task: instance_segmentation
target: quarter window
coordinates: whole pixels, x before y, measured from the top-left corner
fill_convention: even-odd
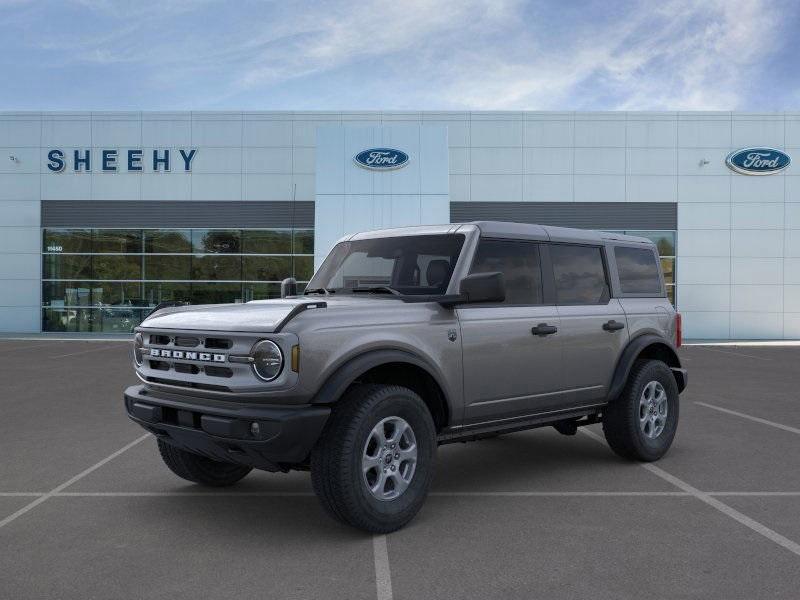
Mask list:
[[[599,304],[607,302],[610,296],[600,247],[559,244],[550,245],[550,252],[553,268],[557,302],[561,304]]]
[[[641,294],[651,294],[657,296],[662,296],[662,289],[658,266],[654,252],[649,249],[625,247],[620,246],[614,248],[617,268],[619,275],[621,289],[622,293]]]
[[[504,275],[506,291],[505,304],[518,305],[542,304],[542,282],[539,247],[536,243],[493,240],[481,240],[470,273],[483,273],[500,272]]]

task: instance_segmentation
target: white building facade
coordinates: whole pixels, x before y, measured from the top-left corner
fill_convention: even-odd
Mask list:
[[[337,238],[347,233],[379,227],[492,219],[624,231],[649,236],[658,244],[671,295],[683,317],[687,339],[800,339],[800,166],[788,162],[800,152],[800,113],[666,112],[662,113],[488,112],[286,112],[54,113],[0,113],[0,332],[122,333],[129,329],[161,301],[234,302],[278,296],[280,279],[291,276],[305,283]],[[353,160],[361,152],[375,149],[399,153],[403,163],[376,169]],[[733,170],[725,158],[743,148],[742,161],[778,167]]]

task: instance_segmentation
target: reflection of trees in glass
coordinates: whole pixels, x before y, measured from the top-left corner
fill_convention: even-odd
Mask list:
[[[138,253],[142,251],[142,230],[117,230],[99,229],[93,231],[93,246],[92,251],[96,253]]]
[[[68,253],[72,252],[77,253],[86,253],[91,252],[91,230],[87,229],[46,229],[43,238],[43,251],[47,252]]]
[[[314,231],[310,229],[308,230],[295,230],[294,235],[294,245],[293,252],[296,254],[313,254],[314,240]]]
[[[93,258],[93,278],[103,280],[113,279],[116,280],[142,280],[141,255],[136,255],[123,256],[111,255],[105,256],[95,255]]]
[[[292,250],[291,230],[245,230],[242,232],[243,240],[243,252],[249,254],[290,254]]]
[[[191,252],[191,237],[190,230],[147,230],[145,233],[145,252],[150,253],[187,253]]]
[[[291,257],[245,257],[244,279],[248,281],[280,281],[285,278],[291,276]]]
[[[201,281],[204,280],[225,280],[234,281],[241,280],[242,270],[242,258],[239,256],[219,256],[211,254],[210,255],[200,256],[194,255],[192,262],[192,279]]]
[[[223,253],[240,253],[240,232],[228,230],[208,230],[202,234],[202,250],[206,252]]]

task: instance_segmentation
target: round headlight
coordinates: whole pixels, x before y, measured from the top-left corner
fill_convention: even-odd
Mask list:
[[[251,354],[253,361],[252,365],[255,373],[259,378],[265,381],[271,381],[278,377],[282,369],[284,360],[283,355],[280,349],[274,342],[267,340],[262,340],[254,345]]]
[[[141,333],[137,333],[134,338],[133,349],[133,354],[134,360],[137,366],[142,366],[143,362],[143,337]]]

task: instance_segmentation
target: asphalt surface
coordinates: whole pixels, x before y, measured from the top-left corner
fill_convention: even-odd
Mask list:
[[[153,439],[127,420],[121,402],[121,389],[134,382],[126,343],[107,341],[0,341],[0,370],[4,384],[0,407],[0,599],[174,598],[336,598],[357,599],[548,598],[747,599],[800,597],[800,403],[798,392],[800,348],[685,347],[680,351],[690,374],[690,389],[682,395],[679,431],[670,454],[651,467],[626,462],[611,454],[597,425],[568,438],[548,428],[440,448],[434,490],[416,520],[396,534],[374,537],[336,524],[323,513],[312,493],[308,473],[274,474],[254,472],[237,486],[221,491],[204,489],[174,477],[159,460]]]

